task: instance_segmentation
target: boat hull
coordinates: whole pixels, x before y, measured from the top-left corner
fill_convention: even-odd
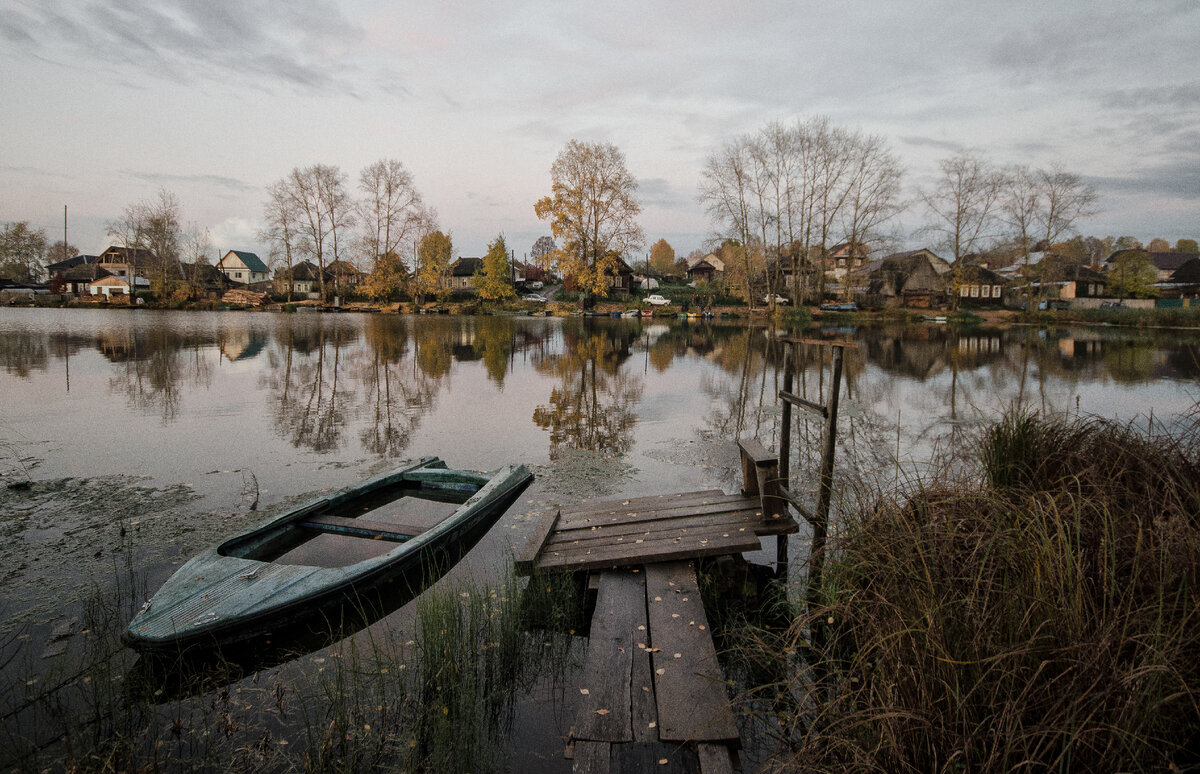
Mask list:
[[[180,568],[129,623],[124,640],[137,650],[150,653],[174,652],[199,646],[216,647],[248,642],[309,619],[339,619],[338,608],[399,582],[415,589],[439,568],[439,561],[461,540],[476,541],[516,499],[533,477],[524,466],[508,466],[488,475],[450,470],[437,458],[425,458],[415,465],[356,486],[312,501],[198,555]],[[384,493],[391,487],[434,490],[417,495],[429,499],[449,499],[457,491],[465,502],[430,529],[400,540],[384,554],[341,567],[323,567],[277,563],[256,558],[323,514],[372,493]]]

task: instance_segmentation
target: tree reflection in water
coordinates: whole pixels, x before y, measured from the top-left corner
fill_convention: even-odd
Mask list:
[[[205,349],[213,345],[212,337],[189,331],[181,331],[168,327],[128,327],[101,330],[96,340],[97,349],[109,360],[124,367],[109,379],[109,391],[125,395],[129,406],[140,413],[156,413],[164,425],[177,419],[182,395],[181,386],[184,382],[193,387],[209,387],[212,377],[212,366],[204,356]]]
[[[314,315],[311,322],[293,324],[283,328],[277,341],[278,351],[273,350],[269,357],[270,367],[263,380],[270,391],[271,415],[276,432],[294,446],[308,448],[317,452],[327,452],[339,448],[345,420],[344,402],[350,398],[348,389],[339,383],[342,350],[357,339],[358,326],[342,324],[336,317],[327,322],[324,315]],[[311,353],[311,357],[296,357]]]
[[[631,357],[631,347],[639,332],[635,325],[595,325],[586,320],[573,320],[563,324],[563,353],[542,358],[534,364],[539,372],[559,381],[551,390],[548,404],[539,406],[534,410],[533,419],[538,426],[550,433],[550,460],[556,460],[563,448],[625,455],[632,448],[633,430],[637,418],[634,409],[643,396],[643,378],[621,367]]]
[[[430,376],[416,367],[416,359],[410,357],[408,324],[403,318],[372,316],[364,322],[364,336],[368,346],[355,367],[356,377],[362,386],[361,399],[371,418],[362,429],[359,436],[364,448],[375,454],[390,458],[398,457],[406,451],[423,415],[431,404],[439,386],[439,379]],[[406,359],[411,359],[413,367],[409,368]]]

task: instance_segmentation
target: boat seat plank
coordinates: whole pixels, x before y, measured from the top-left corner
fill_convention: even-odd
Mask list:
[[[397,542],[403,542],[424,532],[427,528],[404,524],[375,522],[331,515],[320,515],[303,519],[299,524],[303,527],[322,532]]]
[[[645,566],[647,608],[655,651],[652,655],[660,737],[664,741],[699,741],[738,744],[740,739],[727,691],[724,674],[717,658],[693,567],[686,561]]]

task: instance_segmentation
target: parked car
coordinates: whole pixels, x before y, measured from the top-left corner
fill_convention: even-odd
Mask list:
[[[1100,308],[1105,309],[1122,309],[1127,308],[1123,301],[1105,301],[1100,303]]]
[[[544,283],[540,281],[535,281],[527,283],[527,287],[532,290],[539,290],[544,287]]]
[[[1071,307],[1070,302],[1062,299],[1048,299],[1040,302],[1038,306],[1039,310],[1069,310]]]
[[[786,297],[776,294],[773,297],[775,305],[783,304],[787,304],[791,301]],[[772,295],[770,294],[764,296],[764,303],[772,304]]]
[[[660,294],[652,294],[644,299],[645,302],[653,305],[665,305],[671,302]]]
[[[523,296],[523,300],[538,303],[547,303],[548,299],[538,294],[528,294]]]

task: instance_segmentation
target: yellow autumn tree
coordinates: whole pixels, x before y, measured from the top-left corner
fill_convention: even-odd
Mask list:
[[[511,280],[511,270],[508,258],[508,251],[504,237],[501,235],[489,245],[488,251],[483,258],[481,269],[475,280],[479,295],[483,300],[498,300],[516,297],[516,293]]]
[[[551,168],[552,194],[535,203],[537,218],[549,221],[553,235],[561,245],[553,253],[553,263],[562,275],[570,278],[587,295],[607,293],[610,275],[614,273],[622,255],[644,246],[644,234],[636,219],[642,209],[636,197],[638,183],[626,167],[625,157],[617,147],[609,143],[586,143],[572,139],[559,154]]]
[[[443,296],[449,292],[448,283],[452,245],[450,236],[439,231],[433,231],[423,237],[418,246],[418,265],[414,284],[416,292],[422,296],[429,295]]]
[[[661,275],[667,275],[673,273],[675,266],[675,251],[666,240],[660,238],[651,248],[649,265]]]

